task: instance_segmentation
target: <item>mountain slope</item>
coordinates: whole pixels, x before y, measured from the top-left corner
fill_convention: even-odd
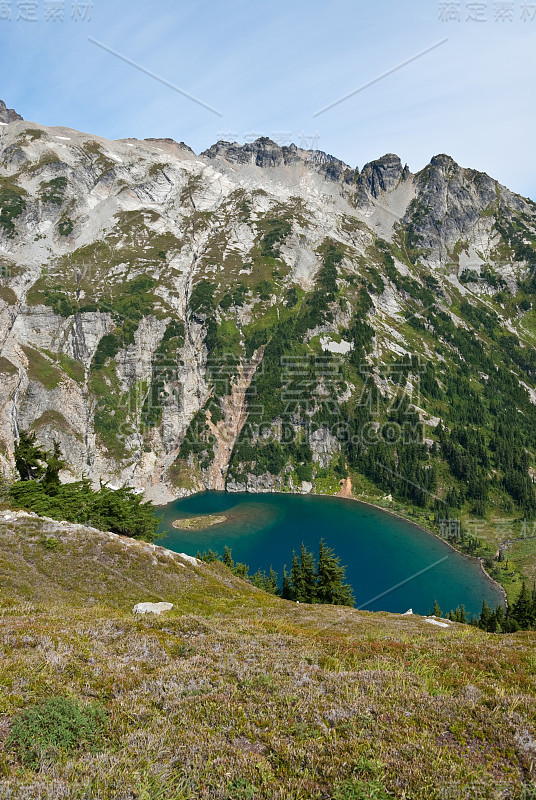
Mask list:
[[[458,166],[448,155],[438,155],[416,176],[392,153],[357,170],[324,153],[279,146],[265,138],[246,146],[220,142],[201,155],[171,140],[107,140],[63,128],[48,128],[16,119],[3,126],[0,177],[0,393],[0,437],[6,462],[11,462],[18,430],[32,427],[48,447],[56,437],[70,460],[66,481],[85,475],[119,485],[125,481],[161,501],[201,488],[337,492],[349,469],[355,495],[414,512],[427,525],[449,523],[449,536],[460,538],[451,522],[471,515],[494,547],[521,534],[522,520],[535,516],[536,419],[535,324],[536,206],[484,174]],[[466,534],[458,544],[475,553],[478,545]],[[506,517],[512,522],[507,532],[489,526]]]
[[[439,800],[448,797],[519,798],[532,796],[531,772],[534,759],[534,633],[497,636],[454,623],[445,631],[417,617],[360,612],[342,607],[300,605],[269,596],[236,578],[222,565],[195,564],[166,550],[93,530],[4,512],[0,514],[0,752],[1,788],[12,797],[100,797],[104,800],[135,798],[325,798],[405,798]],[[97,700],[107,716],[105,736],[95,751],[56,752],[41,758],[39,771],[22,766],[17,750],[4,747],[17,714],[46,698],[66,696],[84,705]],[[135,602],[162,599],[176,604],[166,616],[133,617],[131,609]]]

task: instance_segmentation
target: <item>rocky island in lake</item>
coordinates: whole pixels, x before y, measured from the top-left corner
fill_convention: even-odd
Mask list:
[[[202,530],[206,528],[226,522],[227,517],[223,515],[203,515],[190,518],[180,519],[173,521],[172,526],[175,528],[182,530]]]

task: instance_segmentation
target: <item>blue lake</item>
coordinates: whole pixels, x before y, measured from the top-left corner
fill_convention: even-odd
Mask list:
[[[293,550],[299,551],[302,542],[316,554],[320,538],[333,549],[347,568],[347,580],[353,587],[357,607],[373,611],[405,612],[409,608],[420,614],[430,613],[436,599],[444,613],[463,603],[468,613],[480,613],[483,599],[493,607],[503,602],[501,591],[482,571],[478,563],[458,553],[439,539],[416,526],[384,511],[354,501],[337,498],[280,494],[233,494],[222,492],[205,492],[174,502],[158,510],[163,516],[161,530],[166,536],[158,543],[172,550],[192,555],[209,548],[222,554],[226,544],[231,548],[234,560],[248,563],[252,571],[272,567],[281,575],[284,564],[290,569]],[[171,523],[176,519],[220,512],[227,517],[226,522],[198,531],[186,531],[173,528]]]

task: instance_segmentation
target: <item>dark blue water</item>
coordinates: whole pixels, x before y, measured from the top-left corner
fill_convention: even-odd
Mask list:
[[[478,563],[454,551],[443,542],[412,524],[387,513],[358,502],[336,498],[279,494],[252,495],[206,492],[177,501],[158,510],[165,516],[160,530],[167,534],[159,543],[172,550],[192,555],[209,548],[222,554],[225,545],[231,547],[234,560],[248,563],[252,571],[272,567],[281,574],[284,565],[290,568],[293,549],[298,551],[302,542],[316,553],[321,538],[333,549],[347,568],[347,579],[354,591],[357,606],[372,611],[404,612],[411,607],[418,614],[430,613],[436,599],[444,613],[463,603],[468,613],[480,613],[483,598],[492,608],[502,602],[501,591],[482,572]],[[227,521],[197,532],[174,529],[171,524],[175,519],[220,512],[225,513]]]

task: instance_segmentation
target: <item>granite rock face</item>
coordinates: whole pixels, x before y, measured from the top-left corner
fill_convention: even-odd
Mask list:
[[[283,147],[266,137],[262,137],[254,142],[242,145],[220,141],[205,151],[202,155],[209,159],[221,159],[230,163],[254,165],[262,169],[303,164],[315,167],[329,180],[337,181],[351,172],[350,167],[340,160],[321,151],[315,150],[304,150],[293,144]]]
[[[428,165],[415,178],[417,193],[415,201],[409,207],[402,221],[408,227],[420,246],[438,254],[451,250],[458,241],[465,242],[468,249],[471,244],[491,255],[494,240],[497,236],[496,222],[502,218],[509,219],[518,214],[531,214],[531,206],[522,198],[500,185],[486,174],[475,170],[462,168],[449,156],[444,154],[433,157]]]
[[[4,101],[0,100],[0,123],[8,124],[9,123],[22,120],[23,118],[13,109],[8,109]]]
[[[375,198],[380,197],[382,193],[387,193],[393,191],[402,179],[408,179],[410,176],[409,169],[402,167],[402,163],[399,157],[393,154],[388,154],[377,160],[369,163],[364,166],[357,183],[359,190],[364,196],[369,195]]]

